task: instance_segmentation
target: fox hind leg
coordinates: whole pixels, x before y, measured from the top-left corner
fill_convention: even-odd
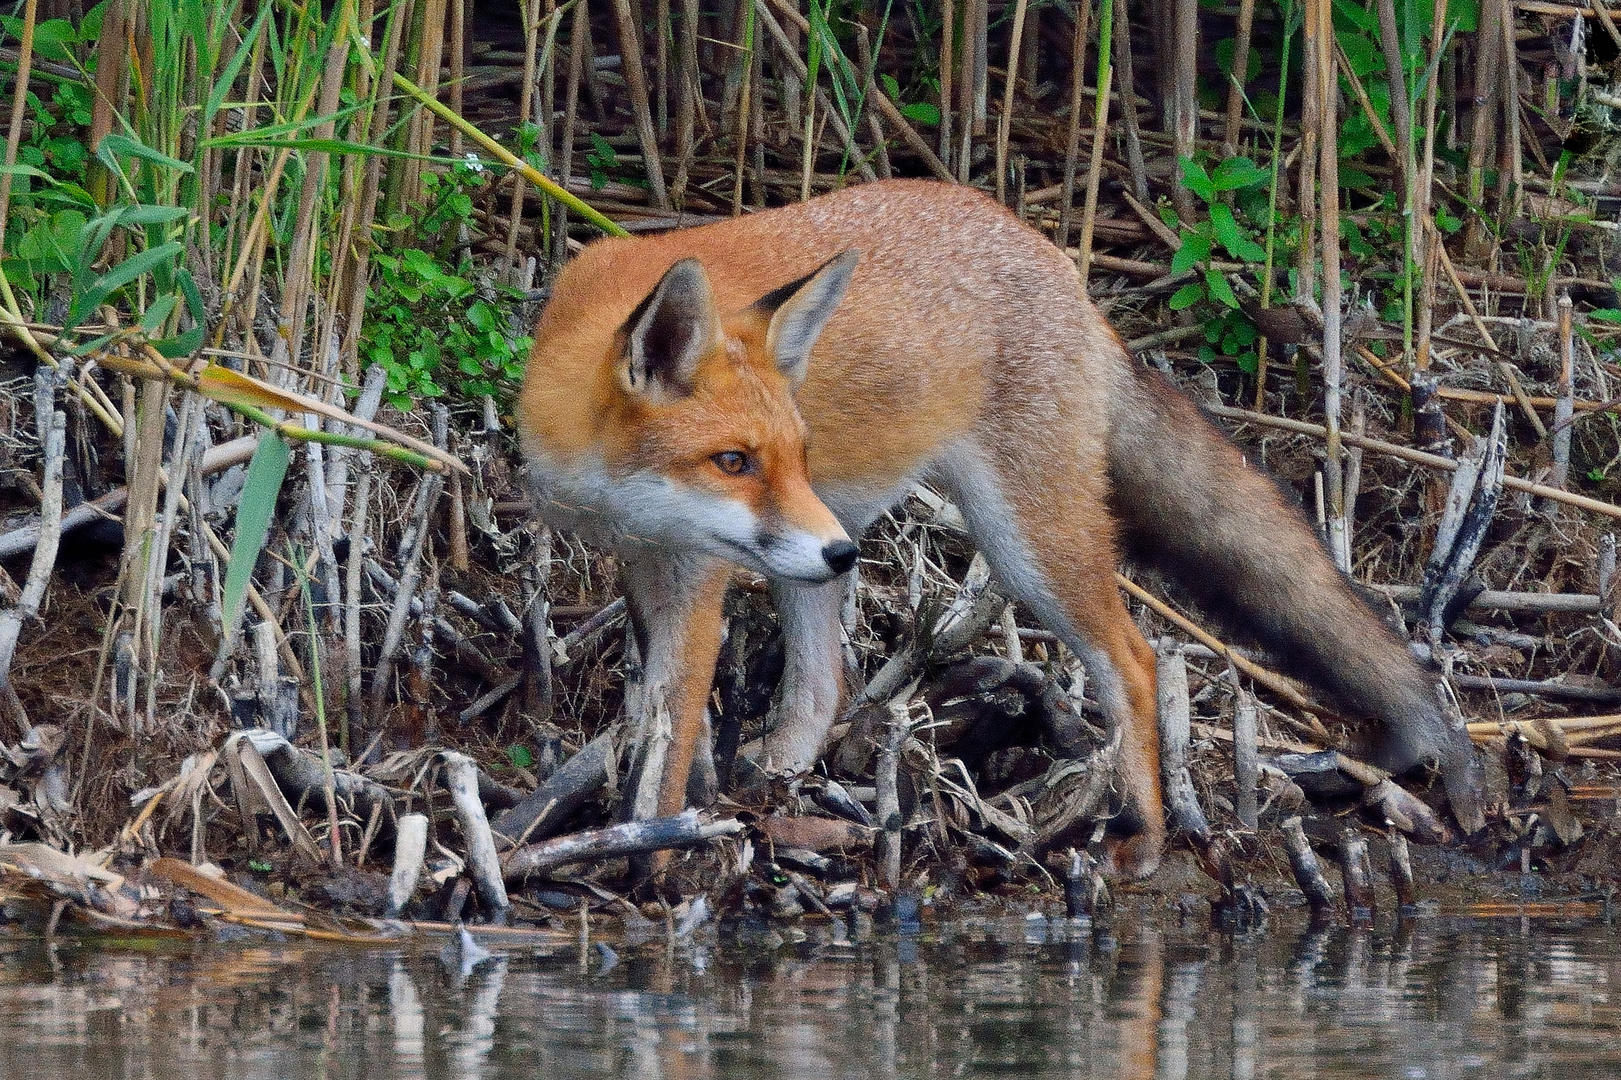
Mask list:
[[[1001,583],[1076,653],[1091,674],[1119,750],[1117,778],[1123,789],[1124,807],[1115,831],[1127,834],[1111,843],[1112,872],[1131,878],[1147,877],[1156,868],[1163,850],[1165,831],[1160,779],[1154,654],[1132,620],[1113,578],[1117,559],[1113,526],[1105,504],[1106,481],[1079,461],[1064,463],[966,450],[953,455],[943,480]]]

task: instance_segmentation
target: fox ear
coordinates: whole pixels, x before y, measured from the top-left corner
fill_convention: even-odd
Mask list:
[[[677,394],[690,392],[699,359],[716,339],[719,325],[709,282],[697,258],[687,258],[675,263],[626,321],[621,330],[624,340],[624,365],[621,370],[629,391],[643,394],[659,391]]]
[[[836,255],[811,274],[774,290],[755,303],[754,309],[770,317],[766,337],[766,347],[779,369],[797,386],[805,377],[812,347],[845,294],[858,258],[858,252],[852,249]]]

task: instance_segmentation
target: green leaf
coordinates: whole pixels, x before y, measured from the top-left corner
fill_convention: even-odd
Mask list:
[[[165,263],[178,257],[185,248],[179,241],[171,241],[160,246],[143,251],[115,266],[107,273],[96,279],[75,296],[65,320],[64,330],[76,327],[112,293]]]
[[[1380,184],[1371,174],[1352,166],[1347,166],[1342,163],[1338,173],[1339,184],[1342,189],[1350,191],[1367,191],[1376,189]]]
[[[926,102],[919,102],[900,106],[899,110],[904,117],[914,122],[928,126],[938,126],[941,121],[941,111],[937,105]]]
[[[148,204],[131,204],[118,207],[109,212],[109,218],[115,226],[137,227],[165,224],[186,218],[190,212],[186,207]]]
[[[1214,202],[1216,197],[1216,189],[1209,175],[1201,164],[1189,158],[1179,158],[1184,186],[1207,203]]]
[[[1224,341],[1232,343],[1236,347],[1247,347],[1255,343],[1259,337],[1259,331],[1249,319],[1240,315],[1228,316],[1231,321]]]
[[[1225,159],[1217,164],[1211,175],[1212,186],[1218,191],[1234,191],[1266,183],[1270,181],[1270,171],[1258,165],[1248,157],[1241,156]]]
[[[235,84],[240,69],[251,53],[255,42],[273,10],[273,5],[266,5],[261,7],[253,25],[236,50],[215,78],[213,88],[205,107],[201,127],[205,130],[212,130],[212,122],[225,100],[226,96]]]
[[[87,220],[84,214],[76,209],[64,209],[51,215],[48,221],[36,225],[20,238],[15,253],[16,257],[27,262],[34,271],[45,273],[61,273],[73,270]]]
[[[1200,231],[1184,235],[1182,246],[1174,254],[1171,266],[1173,275],[1183,273],[1209,260],[1211,255],[1211,239]]]
[[[515,743],[507,748],[507,756],[510,763],[515,767],[523,769],[529,769],[535,764],[534,754],[526,747]]]
[[[68,20],[57,18],[46,20],[35,25],[32,46],[35,57],[60,63],[77,64],[72,47],[79,43],[79,37]],[[15,31],[20,38],[21,20],[8,20],[7,30],[11,29],[10,23],[16,22]]]
[[[427,252],[413,248],[402,252],[404,267],[425,280],[436,280],[444,276],[434,259]]]
[[[97,158],[111,170],[123,173],[117,159],[124,156],[143,160],[188,174],[196,171],[190,164],[164,154],[134,139],[114,133],[103,136],[96,150]]]
[[[1205,286],[1197,281],[1183,286],[1172,295],[1168,302],[1169,308],[1174,311],[1184,310],[1205,297]]]
[[[612,167],[617,164],[616,152],[610,143],[598,132],[592,131],[589,137],[595,154],[605,167]]]
[[[158,337],[165,322],[177,307],[179,300],[178,295],[171,293],[157,298],[140,317],[139,324],[142,331],[150,338]]]
[[[1265,260],[1265,249],[1253,240],[1237,222],[1231,209],[1218,201],[1210,206],[1210,217],[1215,237],[1234,258],[1246,262],[1260,262]]]
[[[237,508],[236,531],[221,597],[223,630],[229,637],[239,630],[246,603],[248,585],[259,555],[264,546],[290,459],[290,445],[274,430],[266,430],[261,435],[258,447],[249,465],[248,474]]]
[[[1238,300],[1225,276],[1214,268],[1210,267],[1206,269],[1204,277],[1205,285],[1211,297],[1232,309],[1238,309]]]
[[[178,359],[194,355],[202,345],[206,334],[206,327],[200,324],[176,336],[153,343],[153,347],[164,357],[170,359]]]
[[[1353,71],[1360,79],[1383,71],[1384,67],[1383,55],[1375,41],[1365,37],[1351,34],[1342,34],[1337,37]]]
[[[1621,324],[1621,310],[1613,309],[1597,309],[1587,313],[1587,319],[1614,324]]]
[[[899,84],[893,75],[886,73],[879,73],[879,79],[883,87],[885,94],[893,101],[898,100],[901,92]]]
[[[488,332],[494,330],[498,325],[498,315],[493,306],[483,300],[473,304],[468,311],[468,321],[476,329],[482,332]]]
[[[1358,6],[1345,0],[1334,0],[1333,13],[1342,22],[1371,35],[1377,35],[1379,31],[1378,17],[1376,13],[1363,7]],[[1343,44],[1348,39],[1357,35],[1341,33],[1336,35],[1336,39]]]

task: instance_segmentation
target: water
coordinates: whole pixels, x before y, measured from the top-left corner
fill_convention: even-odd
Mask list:
[[[557,1080],[597,1077],[674,1078],[1131,1077],[1621,1078],[1621,937],[1613,927],[1529,920],[1435,919],[1370,930],[1314,932],[1282,922],[1244,938],[1185,930],[1160,933],[1121,927],[1119,941],[1064,924],[1007,919],[930,927],[915,937],[864,942],[737,940],[670,949],[659,943],[622,948],[617,960],[572,945],[508,947],[465,976],[433,951],[366,950],[315,944],[164,946],[0,938],[0,1078],[410,1078],[517,1077]]]

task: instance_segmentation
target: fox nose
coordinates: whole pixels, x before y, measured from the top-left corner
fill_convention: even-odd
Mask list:
[[[835,574],[841,574],[847,571],[855,564],[858,554],[858,546],[846,538],[826,543],[821,551],[825,561]]]

